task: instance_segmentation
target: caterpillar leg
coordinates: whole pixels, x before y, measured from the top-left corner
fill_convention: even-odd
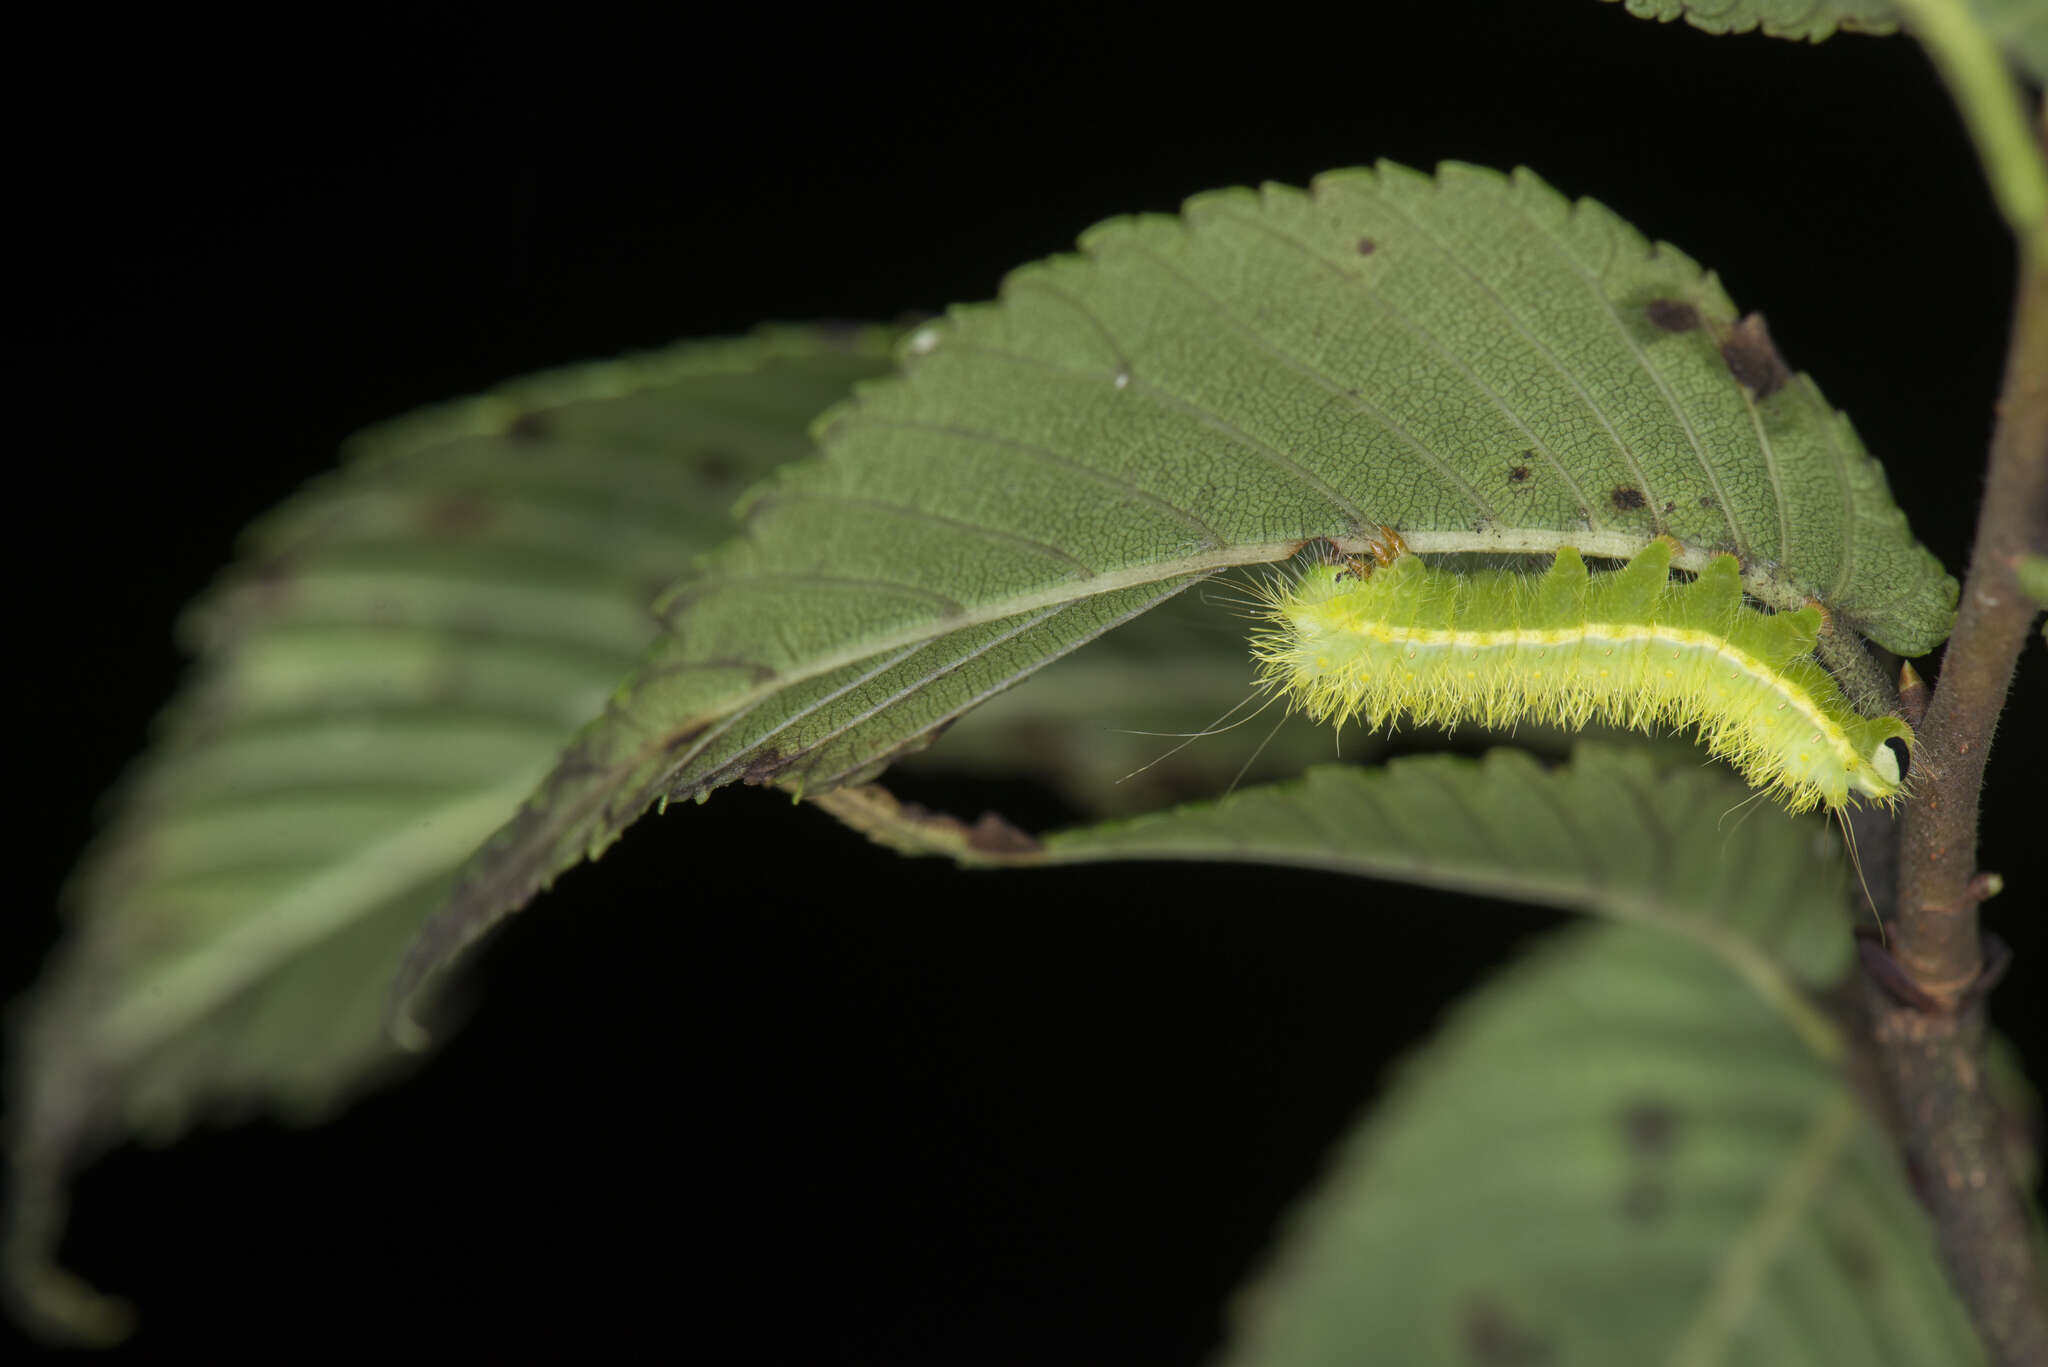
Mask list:
[[[1406,542],[1394,528],[1382,524],[1378,528],[1379,536],[1367,539],[1365,551],[1361,554],[1353,554],[1343,551],[1334,538],[1326,539],[1344,567],[1340,574],[1364,580],[1377,568],[1383,568],[1411,552]]]

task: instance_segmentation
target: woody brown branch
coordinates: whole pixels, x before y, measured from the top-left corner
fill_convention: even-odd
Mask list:
[[[1977,975],[1982,963],[1975,904],[1968,892],[1976,861],[1979,792],[1992,734],[2036,608],[2019,586],[2015,567],[2020,554],[2048,550],[2048,264],[2032,258],[2023,273],[1975,546],[1937,685],[1917,737],[1915,797],[1903,816],[1896,954],[1925,991],[1954,999]]]
[[[1984,948],[1977,906],[1997,885],[1976,868],[1980,783],[1993,732],[2036,609],[2016,581],[2018,555],[2048,550],[2048,262],[2040,251],[2024,249],[2017,304],[1975,545],[1941,671],[1918,733],[1914,794],[1901,823],[1891,956],[1912,992],[1887,991],[1874,976],[1868,991],[1878,1065],[1902,1126],[1901,1147],[1931,1214],[1948,1271],[1995,1363],[2048,1367],[2048,1276],[2040,1264],[2027,1207],[1998,1138],[1997,1117],[1982,1067]]]

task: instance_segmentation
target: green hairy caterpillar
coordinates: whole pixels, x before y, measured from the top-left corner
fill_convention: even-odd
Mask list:
[[[1671,544],[1655,540],[1618,570],[1592,575],[1576,549],[1563,547],[1546,573],[1456,572],[1427,565],[1389,531],[1373,558],[1312,567],[1295,582],[1262,589],[1258,615],[1266,625],[1252,640],[1261,686],[1315,718],[1389,728],[1399,716],[1438,726],[1468,720],[1506,728],[1525,718],[1578,728],[1595,719],[1639,730],[1693,728],[1705,746],[1795,813],[1822,806],[1838,812],[1852,797],[1884,805],[1899,799],[1913,731],[1897,716],[1862,717],[1811,654],[1824,619],[1818,605],[1773,615],[1746,604],[1736,557],[1719,555],[1689,583],[1671,579]]]

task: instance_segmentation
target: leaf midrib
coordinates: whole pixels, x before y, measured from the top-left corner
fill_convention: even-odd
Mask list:
[[[1668,1367],[1718,1367],[1756,1298],[1766,1271],[1798,1228],[1801,1216],[1830,1181],[1854,1134],[1861,1115],[1859,1102],[1842,1086],[1816,1114],[1796,1161],[1785,1171],[1742,1234],[1730,1241],[1714,1280],[1666,1360]]]

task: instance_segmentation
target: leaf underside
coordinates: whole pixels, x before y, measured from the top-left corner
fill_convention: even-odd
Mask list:
[[[1852,957],[1840,845],[1819,817],[1792,819],[1770,810],[1746,820],[1724,819],[1755,796],[1725,768],[1701,763],[1690,746],[1581,742],[1567,763],[1547,767],[1522,749],[1496,748],[1477,760],[1443,754],[1400,757],[1381,767],[1319,765],[1300,778],[1139,816],[1028,837],[985,816],[977,827],[901,804],[874,784],[810,799],[853,829],[904,853],[947,857],[969,866],[1035,867],[1129,860],[1232,861],[1315,869],[1569,908],[1678,933],[1714,952],[1787,1018],[1822,1055],[1840,1050],[1838,1031],[1809,1003],[1808,994],[1839,979]]]
[[[737,777],[815,792],[867,776],[1003,685],[1218,569],[1283,558],[1318,537],[1356,547],[1391,525],[1418,551],[1549,554],[1561,545],[1623,558],[1660,534],[1677,538],[1686,568],[1733,550],[1752,595],[1778,606],[1819,598],[1841,621],[1906,654],[1929,649],[1947,630],[1956,586],[1909,534],[1878,467],[1809,380],[1785,367],[1758,318],[1742,319],[1714,279],[1676,249],[1650,243],[1596,203],[1568,201],[1533,176],[1446,165],[1436,178],[1388,165],[1322,176],[1308,193],[1276,186],[1198,196],[1180,216],[1112,220],[1083,236],[1081,252],[1013,272],[996,304],[956,309],[906,340],[902,377],[865,386],[820,422],[821,458],[788,470],[748,502],[746,530],[661,605],[667,632],[534,798],[476,861],[407,970],[414,982],[567,867],[603,849],[658,796],[698,796]]]
[[[1847,966],[1850,953],[1841,849],[1820,819],[1788,821],[1769,811],[1720,829],[1719,817],[1754,796],[1734,775],[1680,746],[1661,754],[1637,745],[1585,745],[1566,764],[1546,767],[1521,749],[1494,749],[1477,761],[1449,755],[1409,756],[1375,769],[1345,765],[1314,768],[1299,781],[1249,789],[1228,797],[1046,837],[1044,858],[1049,864],[1136,858],[1220,859],[1311,867],[1490,894],[1652,923],[1708,939],[1732,953],[1755,953],[1809,987],[1830,984]]]
[[[64,1178],[93,1148],[127,1131],[170,1138],[202,1113],[266,1108],[310,1120],[396,1061],[386,1028],[389,988],[406,947],[449,890],[457,867],[515,808],[654,636],[653,595],[731,529],[729,505],[741,488],[809,448],[808,421],[860,379],[885,369],[893,335],[883,329],[778,329],[543,374],[378,427],[355,438],[342,471],[318,481],[250,529],[237,564],[187,614],[181,634],[200,658],[69,890],[74,929],[38,985],[15,1045],[8,1274],[29,1315],[57,1334],[112,1332],[118,1317],[45,1261],[60,1227]]]
[[[1157,809],[1175,801],[1222,792],[1234,784],[1291,776],[1333,757],[1338,743],[1330,728],[1275,706],[1261,710],[1245,636],[1249,629],[1239,587],[1223,583],[1185,593],[967,713],[933,749],[904,757],[906,767],[1001,778],[1028,777],[1058,791],[1077,812],[1095,817]],[[1345,733],[1340,751],[1348,759],[1368,759],[1385,752],[1389,738]],[[1517,730],[1518,743],[1555,752],[1565,744],[1551,729],[1533,726]]]
[[[1636,17],[1665,22],[1681,19],[1705,32],[1717,34],[1760,32],[1769,37],[1819,42],[1839,32],[1882,35],[1896,32],[1902,25],[1902,12],[1895,0],[1623,0],[1626,10]],[[2036,84],[2048,82],[2048,7],[2039,0],[1970,0],[1969,8],[1989,39]]]
[[[905,852],[946,855],[970,866],[1034,867],[1111,860],[1235,860],[1292,866],[1574,907],[1611,923],[1554,937],[1461,1006],[1344,1146],[1233,1313],[1232,1367],[1354,1363],[1467,1364],[1973,1363],[1982,1360],[1891,1145],[1842,1075],[1845,1035],[1814,994],[1842,980],[1852,960],[1840,847],[1823,821],[1768,812],[1724,822],[1745,786],[1683,750],[1581,744],[1569,763],[1547,769],[1519,750],[1398,758],[1380,770],[1328,765],[1294,781],[1030,840],[987,817],[972,827],[900,804],[872,785],[814,799],[846,823]],[[1371,916],[1391,896],[1334,881],[1331,894]]]
[[[1900,28],[1896,0],[1622,0],[1627,11],[1635,17],[1665,22],[1681,19],[1703,31],[1716,34],[1760,32],[1770,37],[1819,42],[1839,32],[1888,35]]]
[[[387,1074],[398,1061],[384,1026],[394,968],[473,846],[510,813],[655,631],[647,603],[693,556],[731,534],[731,498],[810,446],[809,418],[888,365],[890,332],[880,329],[780,329],[540,374],[382,425],[351,442],[349,461],[252,527],[239,564],[187,613],[181,634],[200,664],[158,724],[157,746],[126,780],[109,829],[83,861],[67,897],[79,928],[37,988],[15,1051],[9,1277],[23,1316],[59,1336],[105,1337],[118,1326],[116,1308],[45,1261],[60,1227],[65,1174],[123,1131],[170,1139],[199,1115],[266,1109],[309,1121]],[[1104,732],[1112,719],[1193,730],[1244,698],[1250,670],[1240,631],[1185,614],[1154,618],[986,712],[949,743],[949,756],[988,771],[1035,773],[1092,809],[1154,805],[1165,795],[1220,788],[1241,765],[1242,749],[1193,747],[1120,786],[1171,742]],[[1266,749],[1254,775],[1293,771],[1328,753],[1327,733],[1302,723]]]
[[[1963,1308],[1947,1285],[1927,1219],[1906,1184],[1895,1148],[1835,1067],[1815,1056],[1743,982],[1696,945],[1653,929],[1582,927],[1551,938],[1460,1006],[1340,1151],[1284,1232],[1278,1251],[1235,1303],[1228,1367],[1290,1367],[1375,1361],[1417,1364],[1570,1362],[1578,1367],[1766,1363],[1963,1366],[1985,1360]]]

